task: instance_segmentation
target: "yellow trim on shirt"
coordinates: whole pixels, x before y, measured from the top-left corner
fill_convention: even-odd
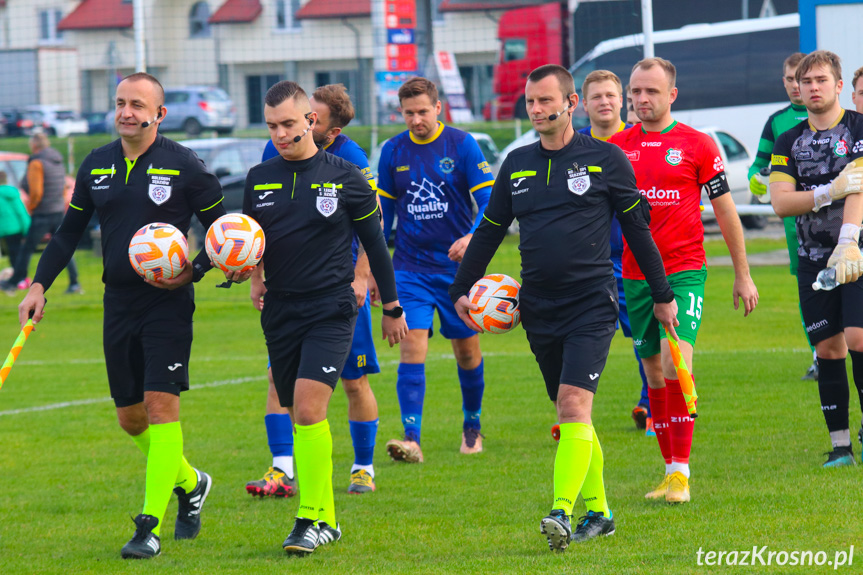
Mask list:
[[[410,139],[415,143],[423,145],[431,143],[435,140],[440,136],[444,129],[444,124],[439,121],[438,124],[438,129],[434,133],[434,134],[427,139],[423,140],[416,138],[412,132],[409,132]]]
[[[471,188],[470,187],[469,193],[473,193],[476,191],[485,187],[491,186],[494,184],[494,180],[489,181],[483,182]]]

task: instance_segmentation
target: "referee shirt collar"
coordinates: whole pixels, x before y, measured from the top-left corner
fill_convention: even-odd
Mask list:
[[[320,155],[326,153],[322,148],[318,148],[315,154],[312,156],[303,160],[293,161],[282,158],[282,160],[289,169],[295,172],[302,172],[307,170],[316,162]]]

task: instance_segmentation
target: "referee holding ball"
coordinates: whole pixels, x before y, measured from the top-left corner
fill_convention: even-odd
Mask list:
[[[193,213],[207,229],[217,218],[225,214],[220,184],[192,151],[158,134],[157,127],[165,116],[164,91],[157,78],[143,72],[124,77],[116,89],[115,126],[120,139],[92,151],[81,164],[69,210],[42,255],[31,287],[18,309],[22,326],[31,314],[35,323],[43,318],[46,291],[69,261],[95,209],[100,221],[105,285],[103,343],[108,379],[120,426],[147,457],[145,501],[142,513],[135,517],[136,533],[121,551],[122,558],[150,558],[161,554],[160,531],[172,490],[178,495],[179,506],[174,539],[194,539],[201,528],[200,512],[213,482],[208,474],[192,468],[183,456],[183,438],[179,420],[179,393],[189,389],[188,366],[192,340],[192,318],[195,307],[191,282],[200,280],[211,265],[204,250],[175,278],[149,282],[136,274],[129,262],[128,247],[133,234],[145,224],[167,222],[187,234]],[[238,282],[251,275],[233,272],[225,276]]]
[[[305,92],[295,82],[283,81],[271,86],[265,97],[264,115],[273,143],[280,155],[251,169],[246,181],[243,211],[261,224],[268,242],[263,259],[252,275],[251,300],[264,300],[261,321],[271,362],[274,381],[281,405],[288,408],[295,426],[295,458],[300,491],[300,503],[294,528],[282,545],[287,552],[301,555],[313,552],[318,546],[341,539],[341,529],[336,521],[332,483],[332,438],[327,418],[327,407],[351,347],[358,306],[352,285],[354,275],[351,246],[354,229],[367,253],[371,269],[380,289],[383,309],[382,331],[392,347],[407,335],[407,325],[397,298],[393,268],[380,225],[380,213],[373,188],[354,164],[318,149],[310,133],[318,119]]]

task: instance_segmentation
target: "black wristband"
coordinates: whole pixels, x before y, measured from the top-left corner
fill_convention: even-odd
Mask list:
[[[208,270],[204,268],[204,266],[197,262],[193,262],[193,282],[196,283],[200,281],[204,276]]]

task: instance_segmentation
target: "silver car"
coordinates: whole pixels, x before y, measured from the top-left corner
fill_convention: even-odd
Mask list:
[[[192,136],[200,134],[204,130],[214,130],[221,134],[230,134],[236,126],[236,107],[226,92],[220,88],[205,86],[190,86],[165,90],[165,105],[168,111],[161,124],[161,130],[166,131],[183,131]]]

